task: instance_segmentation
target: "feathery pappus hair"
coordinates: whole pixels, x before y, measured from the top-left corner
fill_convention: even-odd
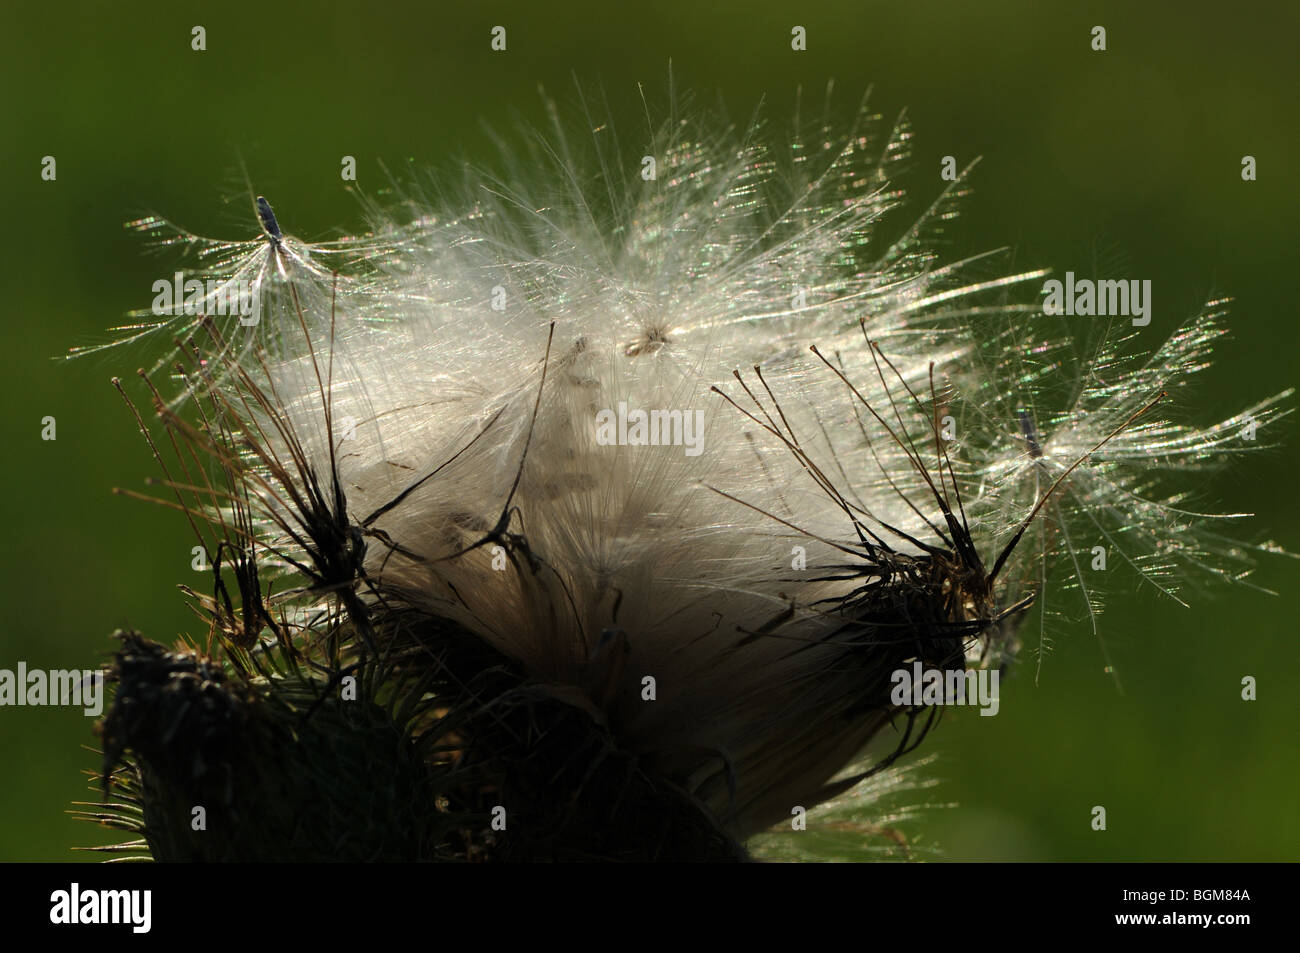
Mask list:
[[[248,216],[261,234],[239,243],[206,240],[153,217],[132,224],[192,260],[201,290],[133,323],[131,336],[175,342],[141,385],[160,422],[152,426],[119,383],[164,472],[158,501],[182,511],[211,559],[211,591],[187,590],[209,632],[174,650],[123,632],[115,702],[102,726],[111,817],[141,837],[124,848],[162,859],[741,860],[752,838],[816,804],[850,804],[863,835],[897,836],[872,807],[941,709],[895,699],[893,673],[917,665],[946,674],[1008,666],[1032,609],[1077,588],[1090,618],[1098,603],[1078,570],[1080,537],[1107,539],[1144,580],[1169,593],[1188,568],[1237,581],[1251,565],[1251,548],[1218,533],[1219,517],[1189,510],[1177,476],[1259,446],[1236,439],[1247,416],[1263,426],[1285,414],[1288,391],[1209,427],[1174,421],[1186,379],[1206,366],[1222,325],[1217,301],[1149,355],[1113,333],[1083,359],[1027,291],[1046,271],[988,275],[993,256],[943,263],[934,248],[967,188],[968,169],[920,214],[899,212],[911,130],[861,107],[839,123],[828,93],[825,112],[774,131],[765,120],[737,126],[680,98],[631,134],[586,107],[504,151],[500,169],[427,191],[404,184],[396,202],[365,201],[370,231],[332,243],[303,244],[281,228],[293,215],[258,197]],[[207,805],[208,832],[190,830],[192,804]]]

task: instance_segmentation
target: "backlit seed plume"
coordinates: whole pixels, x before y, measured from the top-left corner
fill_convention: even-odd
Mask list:
[[[1051,484],[1086,453],[1088,462],[1071,473],[1028,531],[1031,541],[1006,575],[1006,593],[1037,592],[1038,667],[1041,672],[1047,617],[1064,611],[1083,617],[1099,641],[1108,671],[1113,669],[1099,621],[1102,595],[1091,588],[1100,574],[1086,571],[1096,553],[1103,552],[1135,581],[1186,607],[1180,592],[1186,582],[1198,586],[1213,580],[1245,584],[1259,552],[1282,553],[1274,542],[1250,543],[1234,538],[1228,525],[1251,514],[1207,512],[1195,497],[1193,475],[1225,466],[1233,459],[1268,448],[1275,423],[1290,412],[1291,388],[1198,425],[1187,421],[1208,416],[1196,406],[1195,377],[1210,367],[1212,346],[1226,336],[1227,300],[1215,300],[1156,347],[1140,347],[1145,332],[1108,326],[1088,340],[1040,316],[1035,325],[1017,327],[1007,322],[968,329],[971,343],[964,366],[953,373],[964,396],[954,411],[961,455],[971,463],[978,517],[996,539],[1005,539]],[[1162,412],[1133,417],[1157,391],[1165,395]],[[1064,591],[1054,596],[1047,588],[1047,573],[1059,572]]]
[[[191,593],[210,629],[204,651],[169,651],[128,632],[116,666],[118,701],[104,724],[106,763],[123,819],[156,857],[217,857],[212,842],[185,831],[183,804],[208,803],[229,859],[743,859],[748,839],[822,802],[866,812],[891,783],[882,771],[921,740],[939,709],[892,696],[897,670],[996,670],[1013,659],[1018,629],[1035,598],[1055,606],[1097,538],[1166,592],[1188,565],[1238,578],[1248,555],[1188,508],[1179,475],[1235,454],[1246,417],[1265,430],[1284,412],[1273,397],[1208,430],[1182,425],[1184,378],[1208,364],[1217,304],[1145,359],[1113,336],[1088,360],[1064,370],[1067,337],[1047,335],[1033,290],[1044,271],[987,277],[990,259],[943,263],[932,249],[966,187],[964,174],[922,212],[905,212],[898,181],[911,137],[904,120],[887,126],[864,104],[843,128],[827,99],[816,120],[736,126],[678,99],[661,118],[626,131],[584,106],[506,151],[500,168],[435,190],[403,185],[398,203],[367,202],[368,234],[313,246],[292,238],[294,212],[256,198],[246,242],[204,240],[152,218],[132,224],[190,255],[196,286],[133,322],[132,337],[177,344],[127,397],[151,402],[167,435],[150,438],[165,472],[163,501],[185,512],[213,564],[212,592]],[[313,829],[284,833],[297,801],[313,804]],[[894,836],[883,818],[862,817],[861,832]],[[380,776],[385,797],[361,797]]]

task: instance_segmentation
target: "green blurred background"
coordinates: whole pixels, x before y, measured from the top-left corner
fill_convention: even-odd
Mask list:
[[[177,514],[110,495],[111,486],[139,487],[155,466],[108,379],[146,363],[150,350],[117,350],[69,363],[51,360],[72,345],[100,342],[128,309],[149,306],[152,281],[172,271],[121,225],[144,212],[160,212],[203,234],[244,239],[254,234],[239,160],[293,234],[315,240],[363,223],[339,176],[341,155],[357,156],[360,185],[373,194],[383,185],[379,163],[438,167],[492,156],[484,122],[506,132],[515,120],[544,121],[537,85],[572,103],[572,74],[607,87],[617,112],[636,108],[635,83],[661,92],[670,58],[679,84],[722,99],[742,121],[762,96],[774,120],[787,116],[798,84],[817,94],[832,77],[846,107],[868,83],[887,117],[907,107],[917,134],[909,186],[914,211],[937,194],[940,156],[983,157],[950,254],[1010,245],[1016,264],[1088,272],[1099,254],[1121,256],[1126,273],[1154,281],[1153,335],[1166,333],[1212,293],[1233,294],[1232,338],[1202,387],[1203,421],[1294,383],[1297,185],[1300,8],[1177,4],[993,2],[695,3],[569,3],[559,4],[336,4],[199,3],[6,5],[0,16],[3,328],[3,606],[0,667],[93,667],[106,657],[113,628],[130,625],[166,642],[193,626],[176,584],[193,581],[186,525]],[[1280,860],[1300,857],[1299,694],[1283,682],[1300,668],[1293,607],[1297,562],[1278,558],[1262,565],[1256,580],[1283,595],[1196,591],[1193,611],[1156,600],[1116,569],[1104,622],[1127,692],[1118,694],[1084,625],[1063,628],[1037,689],[1028,671],[1004,686],[1002,712],[992,720],[957,711],[926,743],[943,783],[924,799],[955,804],[910,831],[956,860]],[[63,814],[88,791],[81,771],[95,766],[90,720],[68,709],[0,709],[0,860],[66,860],[72,847],[113,837]],[[1258,513],[1253,530],[1300,551],[1294,490],[1300,435],[1290,428],[1288,446],[1194,488],[1215,505]],[[1240,702],[1240,678],[1259,677],[1259,701]],[[508,52],[489,51],[489,30],[507,26]],[[1257,157],[1259,181],[1241,182],[1242,155]],[[808,51],[790,51],[792,25],[808,28]],[[1092,805],[1107,806],[1109,830],[1090,830]],[[1090,51],[1090,29],[1107,27],[1108,52]],[[57,417],[58,441],[40,440],[40,419]],[[190,28],[206,27],[207,52],[190,50]],[[57,157],[57,181],[40,180],[42,156]]]

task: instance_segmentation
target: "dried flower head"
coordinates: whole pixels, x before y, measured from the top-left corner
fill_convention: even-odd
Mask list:
[[[144,378],[167,440],[153,439],[170,496],[212,558],[212,593],[190,592],[210,629],[204,653],[171,653],[129,634],[117,664],[118,702],[105,723],[106,772],[126,795],[119,808],[156,857],[741,859],[750,837],[847,792],[888,789],[881,771],[920,741],[940,710],[927,699],[898,700],[896,673],[997,671],[1013,658],[1020,624],[1053,575],[1081,586],[1079,539],[1103,537],[1148,580],[1172,593],[1171,571],[1188,564],[1237,579],[1248,555],[1184,505],[1178,475],[1244,449],[1234,435],[1248,415],[1263,426],[1284,412],[1276,397],[1209,429],[1168,422],[1188,374],[1207,365],[1217,302],[1143,362],[1116,338],[1068,369],[1069,337],[1042,334],[1040,304],[1008,301],[1008,292],[1045,272],[976,278],[984,258],[941,264],[933,245],[965,187],[965,174],[905,230],[893,226],[910,134],[904,120],[887,127],[863,104],[845,133],[826,114],[783,137],[675,102],[663,119],[628,137],[583,109],[581,137],[564,121],[509,152],[501,175],[469,174],[460,196],[432,202],[410,186],[394,209],[368,202],[370,233],[316,246],[292,239],[264,198],[253,207],[263,234],[246,242],[209,242],[152,218],[134,224],[199,261],[202,290],[134,328],[174,336],[177,349]],[[181,830],[190,804],[207,804],[231,835],[207,840]],[[328,805],[285,834],[298,804]],[[165,365],[178,386],[174,396],[154,387]]]

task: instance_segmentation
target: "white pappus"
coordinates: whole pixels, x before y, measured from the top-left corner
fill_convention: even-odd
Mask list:
[[[917,743],[936,711],[889,703],[889,672],[916,660],[938,669],[1004,665],[1014,654],[1020,622],[1051,579],[1081,586],[1079,537],[1101,537],[1146,580],[1172,594],[1175,569],[1197,567],[1238,579],[1250,554],[1185,505],[1178,474],[1251,448],[1235,438],[1247,416],[1263,427],[1285,412],[1280,394],[1206,429],[1168,422],[1189,374],[1207,365],[1222,313],[1217,301],[1145,360],[1115,336],[1071,369],[1067,337],[1047,327],[1039,306],[1007,300],[1016,285],[1041,281],[1043,270],[973,280],[974,260],[940,263],[932,244],[966,188],[966,172],[895,239],[881,237],[904,200],[897,183],[911,135],[905,119],[887,126],[864,103],[840,132],[828,108],[784,134],[757,120],[737,128],[682,100],[630,135],[587,108],[507,151],[499,175],[469,172],[462,190],[430,203],[412,186],[394,211],[369,202],[370,233],[330,244],[304,245],[281,231],[293,215],[256,200],[264,235],[250,243],[210,243],[151,218],[136,225],[199,254],[210,274],[257,287],[255,320],[174,313],[154,321],[182,340],[183,394],[163,409],[167,426],[210,451],[237,480],[231,501],[176,477],[177,499],[236,549],[252,547],[264,576],[274,567],[298,580],[266,595],[266,616],[243,624],[246,649],[278,613],[307,644],[322,612],[367,617],[353,650],[370,659],[392,649],[384,615],[413,615],[468,633],[507,660],[528,690],[577,709],[643,772],[680,792],[737,843],[852,787]],[[186,425],[187,397],[214,410],[207,428]]]

